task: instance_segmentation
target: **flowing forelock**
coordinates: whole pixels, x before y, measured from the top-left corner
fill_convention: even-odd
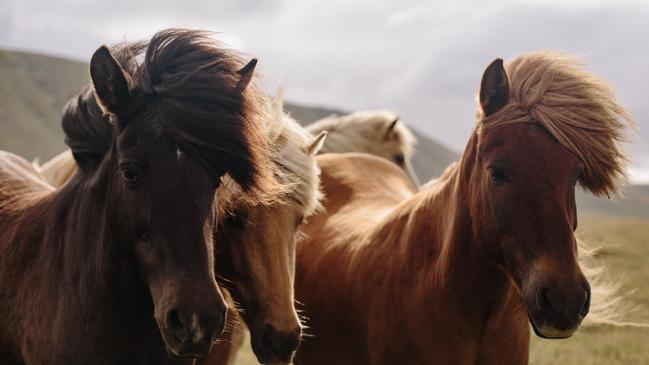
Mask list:
[[[579,158],[584,165],[584,171],[579,180],[580,186],[596,195],[610,195],[616,193],[626,174],[626,165],[627,159],[620,145],[625,141],[627,128],[634,125],[631,116],[617,101],[614,91],[607,82],[585,70],[581,61],[570,56],[549,52],[539,52],[519,56],[505,66],[510,86],[510,98],[507,104],[499,111],[485,118],[478,112],[478,133],[514,123],[539,123],[560,143]]]
[[[276,200],[268,203],[281,204],[290,199],[298,203],[302,208],[305,216],[311,215],[319,208],[322,197],[319,182],[319,170],[315,161],[315,157],[306,152],[307,147],[313,142],[314,136],[302,127],[283,110],[282,91],[272,100],[265,97],[262,122],[263,130],[269,142],[271,167],[276,184],[281,187],[281,193],[276,195]],[[238,188],[226,174],[218,193],[220,200],[225,203],[219,207],[226,213],[232,213],[238,206],[251,204],[240,193]]]

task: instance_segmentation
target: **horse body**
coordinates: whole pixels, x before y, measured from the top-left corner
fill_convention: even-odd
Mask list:
[[[36,171],[13,169],[10,160],[18,157],[3,153],[0,159],[0,178],[4,187],[23,186],[22,190],[0,197],[0,280],[3,284],[0,306],[2,315],[0,322],[1,354],[1,363],[56,364],[89,363],[112,363],[164,360],[168,356],[164,350],[157,354],[147,353],[141,342],[154,342],[160,349],[164,348],[151,313],[151,303],[143,283],[132,279],[139,277],[138,267],[115,248],[120,245],[107,229],[98,236],[81,240],[71,231],[98,232],[92,228],[104,225],[107,214],[105,205],[72,186],[55,193],[45,184],[37,181]],[[129,328],[129,335],[123,335],[123,328]],[[106,185],[102,184],[92,189],[105,189]]]
[[[314,212],[319,205],[320,197],[318,171],[315,161],[315,154],[321,146],[326,132],[322,132],[315,138],[300,126],[284,112],[281,94],[274,100],[265,100],[265,107],[257,121],[270,145],[270,163],[279,191],[275,192],[278,197],[271,202],[260,204],[250,200],[231,177],[225,175],[214,202],[214,209],[218,212],[219,226],[213,234],[217,252],[215,271],[222,287],[230,289],[225,292],[231,310],[227,322],[227,330],[202,364],[231,364],[244,336],[242,320],[246,323],[252,334],[253,347],[262,360],[291,357],[299,342],[301,331],[299,320],[293,304],[294,246],[299,237],[297,229],[300,222]],[[66,151],[44,164],[40,170],[54,186],[63,186],[78,169],[71,152]],[[100,118],[100,113],[96,113],[97,106],[90,105],[87,95],[81,94],[81,104],[86,106],[85,113]]]
[[[268,117],[260,122],[266,126],[266,134],[270,140],[272,169],[275,177],[285,189],[277,201],[267,204],[250,204],[238,198],[238,194],[227,191],[227,179],[221,192],[230,197],[230,202],[223,198],[218,208],[222,213],[218,228],[215,233],[215,242],[224,242],[218,249],[215,270],[222,286],[228,289],[238,306],[232,310],[228,322],[231,333],[214,347],[211,358],[204,360],[203,364],[218,365],[231,363],[243,336],[241,325],[236,321],[243,321],[250,331],[252,347],[260,363],[289,362],[300,341],[302,329],[294,304],[295,247],[301,236],[299,229],[301,223],[315,212],[320,205],[319,172],[315,160],[315,156],[327,135],[325,131],[314,137],[299,125],[283,111],[283,104],[280,92],[273,102],[268,104]]]
[[[78,171],[57,191],[39,179],[38,174],[28,163],[10,155],[1,155],[0,178],[3,182],[0,192],[0,263],[0,361],[5,364],[184,364],[205,356],[224,327],[226,306],[214,278],[213,228],[216,217],[213,205],[222,176],[228,174],[251,201],[264,202],[277,190],[267,165],[266,141],[254,121],[261,101],[248,89],[255,63],[242,68],[242,61],[231,52],[220,49],[202,32],[172,29],[154,35],[140,64],[133,59],[144,48],[138,45],[115,51],[120,61],[103,45],[92,56],[90,72],[94,84],[68,103],[61,122]]]
[[[471,247],[467,226],[447,226],[445,222],[449,222],[466,213],[450,209],[456,179],[448,176],[415,195],[409,182],[398,169],[382,160],[359,154],[326,154],[318,157],[325,199],[325,213],[314,216],[304,229],[307,236],[323,239],[309,239],[299,245],[297,256],[296,296],[304,305],[313,338],[307,336],[298,353],[297,364],[389,364],[402,362],[416,364],[474,363],[479,359],[484,363],[499,363],[503,358],[526,357],[528,330],[526,320],[521,327],[520,318],[526,316],[520,302],[512,293],[513,289],[504,275]],[[490,307],[497,301],[502,302],[497,313],[490,313]],[[508,339],[498,344],[504,336]]]
[[[590,307],[590,288],[577,262],[575,187],[577,183],[595,193],[614,192],[623,169],[624,157],[617,144],[629,119],[606,84],[576,67],[573,59],[542,53],[522,56],[507,66],[511,79],[498,59],[486,69],[481,83],[479,120],[459,162],[450,166],[441,177],[424,185],[416,195],[408,186],[407,180],[395,166],[363,155],[322,155],[318,160],[325,197],[325,209],[302,228],[309,238],[297,247],[296,299],[304,305],[312,337],[307,337],[297,354],[296,364],[509,364],[524,364],[528,362],[529,322],[537,335],[546,338],[567,338],[578,328]]]
[[[74,164],[74,159],[70,150],[67,150],[54,157],[38,168],[46,181],[55,187],[60,187],[72,177],[77,170],[76,162]]]
[[[419,187],[420,183],[412,165],[413,148],[416,142],[416,138],[400,117],[392,112],[384,110],[374,110],[372,111],[361,111],[342,116],[333,115],[319,120],[306,127],[310,132],[316,134],[322,131],[327,131],[329,135],[320,153],[364,152],[385,158],[401,167],[415,185]]]

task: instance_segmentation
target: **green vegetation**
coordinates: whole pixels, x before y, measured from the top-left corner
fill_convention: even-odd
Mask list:
[[[45,56],[19,52],[0,50],[0,148],[11,151],[29,159],[38,157],[42,160],[46,160],[64,150],[63,135],[60,125],[60,120],[62,108],[66,101],[89,80],[87,64]]]

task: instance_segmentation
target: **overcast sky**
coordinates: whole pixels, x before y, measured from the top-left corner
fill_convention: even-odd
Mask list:
[[[611,81],[624,104],[635,116],[640,128],[630,149],[633,160],[631,169],[635,182],[649,182],[649,2],[612,0],[542,1],[424,1],[276,0],[200,1],[138,0],[87,1],[79,0],[1,0],[0,5],[0,46],[29,50],[87,61],[99,44],[144,38],[163,28],[175,26],[207,29],[222,32],[218,37],[233,47],[259,58],[267,88],[272,89],[281,84],[285,84],[287,99],[303,103],[349,109],[390,108],[401,114],[406,122],[457,151],[462,150],[472,128],[475,109],[475,93],[484,67],[496,57],[510,59],[521,53],[542,49],[554,49],[582,56],[593,71]]]

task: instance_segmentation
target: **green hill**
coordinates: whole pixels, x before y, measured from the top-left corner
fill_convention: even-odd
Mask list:
[[[43,161],[47,160],[65,149],[60,122],[61,110],[66,101],[89,81],[87,64],[79,62],[48,56],[0,49],[0,149],[8,150],[30,159],[39,158]],[[596,198],[581,192],[576,195],[580,212],[602,215],[611,215],[627,217],[649,217],[649,186],[630,186],[624,199],[617,201]],[[414,130],[418,142],[413,164],[421,180],[426,181],[440,174],[448,164],[460,157],[458,153]],[[300,123],[307,124],[331,114],[342,114],[346,112],[330,108],[306,106],[288,102],[285,107]]]
[[[87,65],[83,63],[52,57],[12,51],[0,50],[0,148],[11,151],[30,159],[39,157],[44,161],[65,149],[63,142],[63,133],[59,125],[62,108],[66,101],[89,80]]]

